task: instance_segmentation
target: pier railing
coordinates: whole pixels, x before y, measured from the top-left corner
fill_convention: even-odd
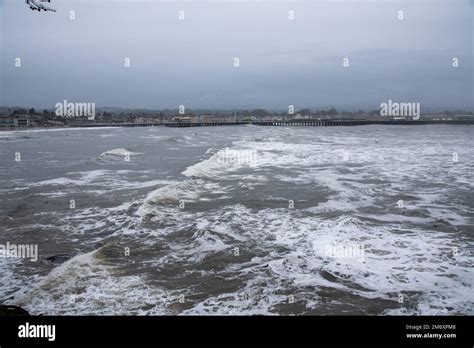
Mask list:
[[[335,126],[350,126],[373,125],[417,125],[440,124],[474,124],[474,120],[347,120],[321,119],[314,120],[307,119],[303,120],[294,120],[254,121],[220,122],[173,122],[151,123],[97,123],[75,124],[69,124],[69,126],[78,127],[148,127],[152,126],[163,127],[200,127],[223,126],[247,125],[270,126],[281,126],[285,127],[294,126],[314,126],[318,127]]]

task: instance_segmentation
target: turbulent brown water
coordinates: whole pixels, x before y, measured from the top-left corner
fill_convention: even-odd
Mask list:
[[[9,131],[0,133],[1,184],[0,221],[0,243],[38,245],[38,261],[0,257],[0,301],[21,306],[34,314],[419,314],[473,314],[474,198],[474,126],[425,126],[296,127],[292,128],[247,126],[188,128],[115,128]],[[22,161],[14,161],[18,153]]]

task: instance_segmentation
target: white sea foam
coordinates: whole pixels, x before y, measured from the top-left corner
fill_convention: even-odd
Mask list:
[[[171,294],[156,287],[146,286],[146,280],[137,276],[122,276],[114,274],[114,268],[103,264],[97,257],[97,250],[86,254],[79,255],[52,270],[49,274],[40,279],[32,288],[25,289],[16,294],[14,303],[28,310],[31,314],[40,315],[62,315],[67,314],[86,315],[90,314],[103,315],[114,315],[172,314],[166,307],[175,299]]]
[[[220,150],[208,159],[204,161],[198,163],[187,168],[182,174],[188,177],[214,177],[237,170],[243,167],[247,164],[245,160],[239,161],[240,156],[244,157],[248,156],[245,150],[237,150],[233,153],[229,154],[224,150]],[[249,162],[253,161],[249,156]]]
[[[116,187],[153,187],[146,196],[141,195],[111,208],[88,207],[62,219],[64,235],[87,236],[87,245],[103,239],[107,232],[115,238],[136,238],[142,245],[159,247],[159,251],[144,262],[177,278],[190,276],[191,281],[169,282],[172,292],[148,285],[146,276],[120,276],[92,254],[75,258],[50,273],[35,288],[19,297],[17,302],[36,314],[172,314],[169,305],[176,294],[194,295],[202,279],[239,280],[238,285],[204,294],[199,293],[200,299],[178,312],[182,314],[278,314],[291,293],[302,303],[298,310],[316,314],[323,306],[332,306],[326,313],[348,313],[339,309],[342,302],[357,298],[356,310],[383,314],[474,314],[473,242],[467,236],[466,226],[470,224],[470,209],[456,201],[456,194],[466,194],[470,189],[469,153],[460,144],[420,148],[415,144],[405,144],[407,137],[377,135],[376,129],[371,137],[347,135],[347,130],[336,136],[317,130],[268,128],[257,136],[239,135],[229,148],[211,149],[205,153],[207,159],[189,166],[172,181],[150,178],[143,182],[132,182],[133,172],[111,172],[104,170],[68,173],[46,183],[60,185],[81,186],[92,184],[109,189]],[[266,207],[266,201],[285,201],[295,194],[305,202],[311,202],[312,195],[318,196],[312,207],[291,209]],[[364,246],[364,258],[339,257],[327,253],[327,245],[339,247]],[[169,140],[180,151],[200,137],[193,135]],[[236,160],[245,153],[258,155],[253,163]],[[78,300],[74,306],[68,306],[66,294],[77,292]],[[457,151],[464,162],[453,164],[450,157],[452,151]],[[179,209],[180,200],[193,205],[191,209]],[[398,304],[398,294],[404,294],[405,305]],[[239,247],[241,258],[233,256],[234,247]],[[279,184],[280,191],[268,190],[274,184]],[[372,300],[383,301],[383,305],[370,305]],[[397,200],[403,200],[403,208],[397,208]],[[241,192],[254,194],[248,199]]]
[[[380,298],[391,303],[393,308],[399,308],[397,294],[403,293],[407,296],[413,296],[415,305],[401,309],[387,309],[386,313],[425,314],[472,313],[474,278],[468,275],[472,262],[469,252],[453,256],[454,250],[472,248],[455,236],[438,231],[432,222],[439,218],[446,220],[452,225],[464,225],[469,222],[465,217],[453,212],[438,202],[445,198],[439,189],[415,191],[407,185],[414,181],[423,179],[424,163],[419,163],[420,156],[434,156],[439,149],[429,149],[421,154],[406,147],[389,152],[368,147],[337,149],[321,153],[321,144],[299,144],[274,141],[243,141],[233,143],[235,152],[251,149],[258,154],[258,160],[250,167],[237,162],[229,163],[222,161],[222,151],[207,151],[212,157],[189,167],[182,173],[186,176],[216,180],[246,178],[251,182],[253,177],[243,170],[250,168],[256,173],[265,168],[298,169],[300,173],[289,175],[274,175],[272,179],[303,184],[315,184],[329,191],[328,201],[307,209],[300,215],[296,212],[267,209],[252,211],[242,205],[228,206],[217,211],[184,215],[182,223],[187,224],[186,219],[192,219],[201,233],[199,239],[185,246],[179,244],[171,247],[175,257],[200,263],[209,254],[233,248],[233,242],[254,243],[267,251],[268,256],[260,259],[254,258],[252,264],[234,268],[235,272],[252,272],[253,286],[250,281],[246,288],[234,293],[210,297],[184,313],[272,313],[272,308],[286,299],[271,294],[285,290],[285,280],[290,280],[294,287],[302,289],[306,287],[330,288],[370,299]],[[347,258],[334,258],[327,255],[327,245],[345,246],[364,245],[364,260]],[[382,197],[388,200],[390,213],[361,213],[343,216],[336,220],[328,220],[317,215],[323,212],[351,213],[377,206]],[[174,197],[191,195],[191,199],[199,199],[196,190],[181,186],[182,191],[173,193]],[[255,274],[255,269],[267,265],[273,276]],[[267,299],[256,287],[263,284],[271,284]],[[406,196],[403,209],[396,208],[397,199]],[[307,308],[318,306],[317,301],[306,298]],[[425,224],[425,228],[409,228],[407,224]],[[269,181],[268,176],[258,175],[261,182]],[[377,226],[361,219],[381,222]],[[285,247],[287,251],[275,252],[279,247]],[[253,301],[248,302],[247,295],[253,296]],[[206,246],[201,248],[199,242],[203,242]],[[417,215],[421,209],[425,215]],[[166,192],[159,191],[159,197]]]
[[[137,211],[139,215],[143,217],[149,215],[153,215],[157,216],[162,214],[164,210],[163,205],[171,205],[173,209],[178,209],[180,202],[188,203],[196,202],[199,200],[207,200],[203,196],[204,194],[223,195],[226,193],[226,189],[215,183],[207,182],[201,179],[190,179],[179,182],[174,182],[159,188],[149,193],[142,204]]]
[[[408,230],[394,233],[390,227],[377,227],[371,226],[354,217],[341,218],[336,221],[320,219],[314,216],[300,216],[287,210],[276,211],[267,209],[256,213],[239,205],[215,214],[223,219],[212,219],[202,216],[197,220],[200,230],[210,230],[222,237],[233,237],[233,233],[229,230],[229,226],[239,226],[241,232],[236,240],[254,241],[262,248],[267,250],[268,256],[259,260],[261,266],[268,264],[273,276],[259,275],[267,279],[267,287],[275,284],[271,292],[284,291],[276,284],[284,284],[284,280],[290,280],[293,287],[303,289],[307,287],[327,287],[356,294],[369,299],[378,298],[392,301],[397,308],[397,293],[418,292],[416,307],[392,312],[443,314],[447,313],[450,306],[458,313],[472,313],[474,279],[471,271],[472,261],[468,253],[453,256],[454,250],[468,247],[450,236],[436,231]],[[349,246],[355,244],[364,245],[364,261],[347,258],[334,258],[327,255],[327,245]],[[235,299],[228,303],[218,296],[206,301],[189,312],[196,313],[200,310],[221,313],[237,313],[246,309],[241,307],[229,312],[229,308],[236,307]],[[321,275],[323,271],[341,281],[329,280]],[[274,254],[278,247],[286,247],[286,251]],[[254,300],[258,302],[265,300],[253,293]],[[250,294],[255,290],[249,288],[241,291]],[[207,309],[213,302],[217,307]],[[242,294],[238,296],[244,305]],[[274,298],[267,301],[278,303]],[[244,272],[246,268],[240,268],[239,272]]]
[[[114,156],[122,156],[133,155],[137,155],[141,154],[141,153],[129,151],[128,149],[122,148],[116,148],[102,153],[100,156],[105,156],[109,155]]]
[[[108,170],[91,170],[93,171],[75,172],[66,173],[71,177],[62,177],[40,181],[40,182],[30,184],[29,186],[45,186],[49,185],[56,186],[67,187],[73,189],[78,186],[80,186],[82,191],[84,186],[95,186],[87,190],[87,192],[106,192],[112,190],[118,190],[153,187],[166,184],[173,183],[169,180],[156,180],[142,181],[138,180],[136,181],[128,179],[128,175],[132,176],[136,174],[144,175],[148,171],[142,171],[120,170],[116,171]],[[100,191],[95,188],[97,185],[107,188],[107,191],[105,190]],[[61,191],[56,193],[52,192],[51,195],[64,195],[65,193]]]

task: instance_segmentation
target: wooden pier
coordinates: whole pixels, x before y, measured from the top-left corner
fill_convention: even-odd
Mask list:
[[[335,120],[325,119],[323,120],[300,120],[278,121],[265,121],[253,122],[252,124],[264,126],[315,126],[320,127],[331,126],[350,126],[373,125],[418,125],[441,124],[474,124],[474,120]]]
[[[302,126],[323,127],[346,126],[381,125],[422,125],[439,124],[462,125],[474,125],[474,120],[347,120],[325,119],[308,120],[267,121],[249,121],[227,122],[174,122],[152,123],[97,123],[75,124],[68,124],[72,127],[170,127],[177,128],[200,127],[229,126],[247,125],[268,126],[280,126],[285,127]]]

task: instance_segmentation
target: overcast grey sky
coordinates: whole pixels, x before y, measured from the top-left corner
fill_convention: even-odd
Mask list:
[[[51,6],[57,8],[57,13],[31,11],[22,0],[0,0],[1,22],[1,106],[33,106],[39,108],[53,108],[55,103],[62,100],[95,102],[97,106],[111,106],[145,108],[177,108],[181,103],[189,108],[257,108],[286,109],[290,103],[297,107],[378,108],[382,101],[420,102],[422,107],[473,107],[473,23],[474,2],[470,0],[418,0],[400,1],[380,0],[234,1],[86,0],[52,0]],[[452,57],[459,57],[459,68],[452,68]],[[124,67],[125,57],[130,57],[131,68]],[[295,20],[288,20],[289,10],[294,10]],[[239,57],[240,67],[234,68],[234,57]],[[70,20],[70,10],[75,10],[76,20]],[[398,20],[398,10],[403,10],[404,20]],[[184,10],[184,21],[178,18],[179,10]],[[21,58],[21,67],[15,67],[16,57]],[[344,57],[349,58],[349,67],[343,67]]]

